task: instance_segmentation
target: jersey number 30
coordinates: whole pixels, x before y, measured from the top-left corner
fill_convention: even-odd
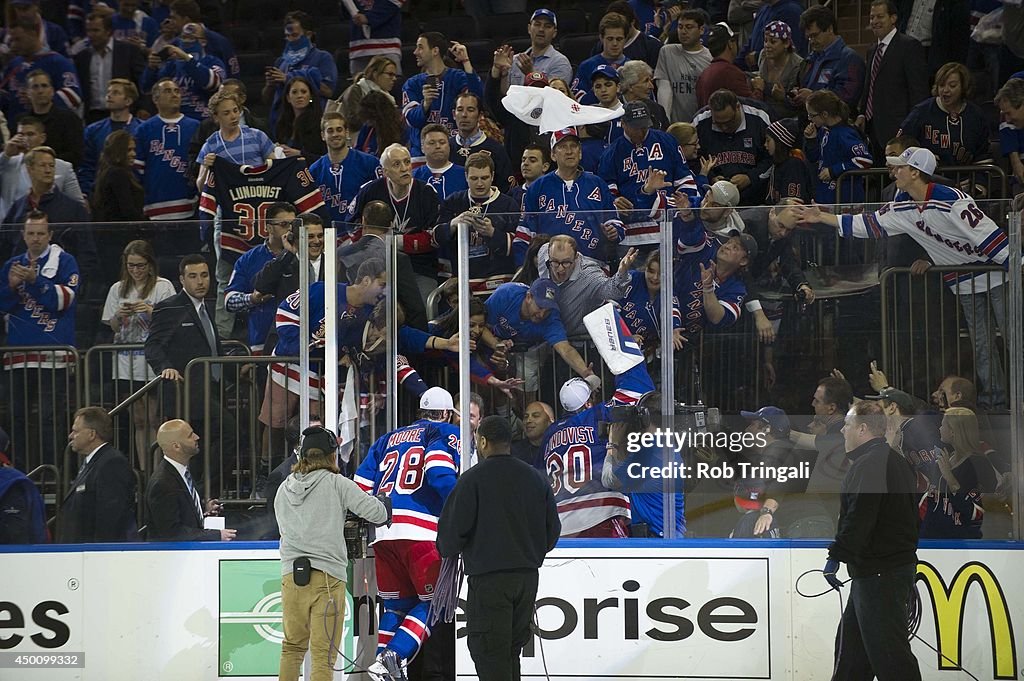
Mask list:
[[[564,455],[556,452],[549,455],[546,462],[546,467],[552,486],[553,491],[556,496],[564,489],[570,493],[576,493],[593,478],[591,450],[589,446],[578,444],[568,448]]]
[[[386,495],[390,494],[392,490],[397,490],[399,494],[410,494],[418,490],[423,483],[424,475],[425,453],[423,447],[416,446],[408,448],[403,457],[399,452],[394,450],[387,452],[381,464],[383,470],[382,483],[378,493]],[[400,466],[396,475],[393,479],[392,475],[400,462]]]

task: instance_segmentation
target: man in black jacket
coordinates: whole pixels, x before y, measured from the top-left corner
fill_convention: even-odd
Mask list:
[[[838,590],[843,584],[836,575],[840,561],[846,563],[851,583],[851,592],[837,635],[834,680],[876,678],[880,681],[913,681],[921,679],[920,669],[911,649],[907,633],[908,603],[916,578],[919,517],[914,473],[908,462],[885,442],[886,419],[878,402],[860,401],[847,414],[843,431],[846,451],[851,463],[841,487],[840,513],[837,533],[828,550],[829,558],[823,571],[828,582]]]
[[[103,13],[91,13],[86,18],[87,47],[74,55],[73,60],[82,86],[86,125],[107,117],[108,113],[105,101],[109,80],[119,78],[138,84],[146,67],[146,55],[140,47],[131,41],[113,39],[112,15]],[[109,58],[108,70],[93,77],[92,70],[95,60],[104,62]],[[137,97],[133,105],[138,103]]]
[[[59,517],[58,540],[63,543],[96,542],[119,542],[135,539],[137,528],[135,518],[137,483],[132,467],[124,455],[109,443],[113,436],[113,421],[104,409],[95,406],[80,409],[76,412],[69,438],[73,451],[82,457],[82,463],[63,500]]]
[[[555,500],[549,484],[538,471],[510,455],[511,430],[506,418],[491,416],[482,420],[477,430],[477,449],[483,461],[462,475],[446,502],[438,524],[437,548],[441,556],[450,559],[462,553],[469,584],[467,607],[468,644],[480,681],[520,678],[520,656],[522,649],[529,641],[540,567],[546,554],[555,546],[561,531]]]

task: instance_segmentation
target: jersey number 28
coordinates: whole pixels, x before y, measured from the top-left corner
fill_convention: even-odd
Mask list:
[[[388,451],[381,464],[383,471],[382,484],[379,490],[380,494],[389,495],[394,489],[400,494],[411,494],[419,489],[423,483],[424,475],[425,453],[423,447],[415,446],[406,450],[403,457],[397,450]],[[397,474],[392,479],[392,474],[398,466]]]

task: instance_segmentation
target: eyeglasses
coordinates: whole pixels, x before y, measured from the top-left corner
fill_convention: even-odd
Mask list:
[[[267,224],[274,227],[278,227],[291,226],[293,221],[287,220],[268,220]]]
[[[819,118],[823,115],[822,114],[821,112],[813,112],[815,113],[808,112],[808,116],[809,120],[813,120],[814,119]]]
[[[128,269],[137,270],[144,269],[148,267],[150,263],[146,262],[140,263],[135,263],[129,262],[125,264]]]
[[[563,260],[556,260],[548,259],[546,263],[549,269],[556,267],[568,267],[575,263],[575,258],[571,259]]]
[[[384,76],[396,78],[398,77],[397,71],[386,71],[381,74]]]

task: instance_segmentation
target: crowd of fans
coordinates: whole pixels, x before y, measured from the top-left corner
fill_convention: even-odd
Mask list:
[[[381,336],[393,332],[398,344],[397,385],[418,399],[429,387],[415,367],[459,366],[456,279],[469,279],[471,365],[477,411],[507,416],[515,426],[514,454],[547,470],[556,488],[573,455],[556,443],[563,411],[582,422],[609,406],[596,397],[609,375],[581,351],[585,315],[612,299],[647,361],[615,379],[616,399],[650,392],[660,359],[662,271],[673,272],[672,342],[678,356],[694,352],[702,333],[728,329],[750,315],[771,388],[778,358],[772,352],[787,299],[815,303],[795,229],[833,223],[839,237],[890,238],[887,266],[1007,265],[1006,234],[974,203],[975,183],[942,177],[943,167],[1003,165],[1013,193],[1024,184],[1024,52],[1010,33],[1020,9],[1007,4],[1003,45],[970,41],[969,22],[923,8],[935,3],[872,0],[869,25],[876,42],[864,57],[844,42],[832,9],[790,0],[672,3],[621,0],[595,10],[598,41],[582,60],[559,51],[558,14],[545,7],[523,16],[526,50],[500,44],[488,63],[474,63],[467,45],[432,30],[418,34],[412,52],[418,73],[402,75],[402,3],[395,0],[361,0],[344,64],[316,40],[315,21],[301,10],[285,15],[281,56],[269,57],[261,92],[246,87],[231,42],[205,24],[196,0],[70,2],[65,27],[42,18],[37,0],[8,1],[0,89],[0,211],[3,221],[0,306],[7,319],[4,361],[14,462],[58,463],[69,414],[57,406],[75,360],[64,347],[84,349],[104,340],[127,344],[108,378],[136,387],[158,376],[181,385],[190,359],[226,355],[225,339],[241,340],[253,354],[293,357],[304,343],[322,353],[325,315],[324,226],[338,228],[339,354],[363,376],[364,406],[385,369]],[[985,452],[975,403],[950,409],[917,455],[932,537],[970,528],[991,485],[962,467]],[[177,414],[152,394],[133,403],[133,446],[142,470],[154,441],[189,488],[205,474],[193,437],[206,417],[218,421],[208,458],[237,451],[235,418],[227,404]],[[964,402],[978,383],[981,408],[1006,408],[1002,365],[991,342],[993,318],[1005,329],[1001,272],[947,281],[961,305],[974,343],[976,379],[956,378]],[[285,429],[304,398],[319,415],[323,385],[315,370],[304,384],[298,365],[282,359],[261,376],[260,439],[248,454],[263,479],[289,453]],[[894,214],[829,212],[812,205],[882,200],[856,171],[889,167],[898,201],[926,203],[934,191],[951,222],[928,233],[939,246],[920,245]],[[594,525],[563,517],[567,534],[628,536],[629,505],[660,535],[653,505],[595,469],[584,483],[606,511]],[[594,121],[544,134],[502,103],[515,86],[546,91],[543,114],[585,107]],[[830,413],[816,392],[814,438],[794,441],[820,453],[848,408],[851,388],[824,383]],[[71,447],[86,460],[111,440],[105,414],[77,412]],[[772,530],[778,490],[747,480],[737,508],[770,516],[747,524],[754,535]],[[768,459],[784,460],[782,441],[795,436],[783,411],[751,412],[752,427],[775,435]],[[880,400],[892,420],[891,444],[897,448],[915,407],[883,389]],[[195,394],[229,379],[216,362],[207,373],[191,372]],[[381,303],[389,280],[397,303],[397,329],[386,328]],[[459,272],[459,231],[469,233],[469,272]],[[308,311],[299,310],[300,269],[309,273]],[[674,253],[659,252],[660,232],[670,224]],[[394,272],[384,241],[390,233],[399,252]],[[181,538],[151,506],[164,528],[151,537]],[[309,314],[311,338],[298,336],[301,313]],[[990,99],[976,97],[975,81],[981,79]],[[197,518],[210,512],[194,493]],[[989,182],[977,198],[998,198]],[[224,531],[189,537],[231,539]],[[975,23],[988,5],[976,1]]]

